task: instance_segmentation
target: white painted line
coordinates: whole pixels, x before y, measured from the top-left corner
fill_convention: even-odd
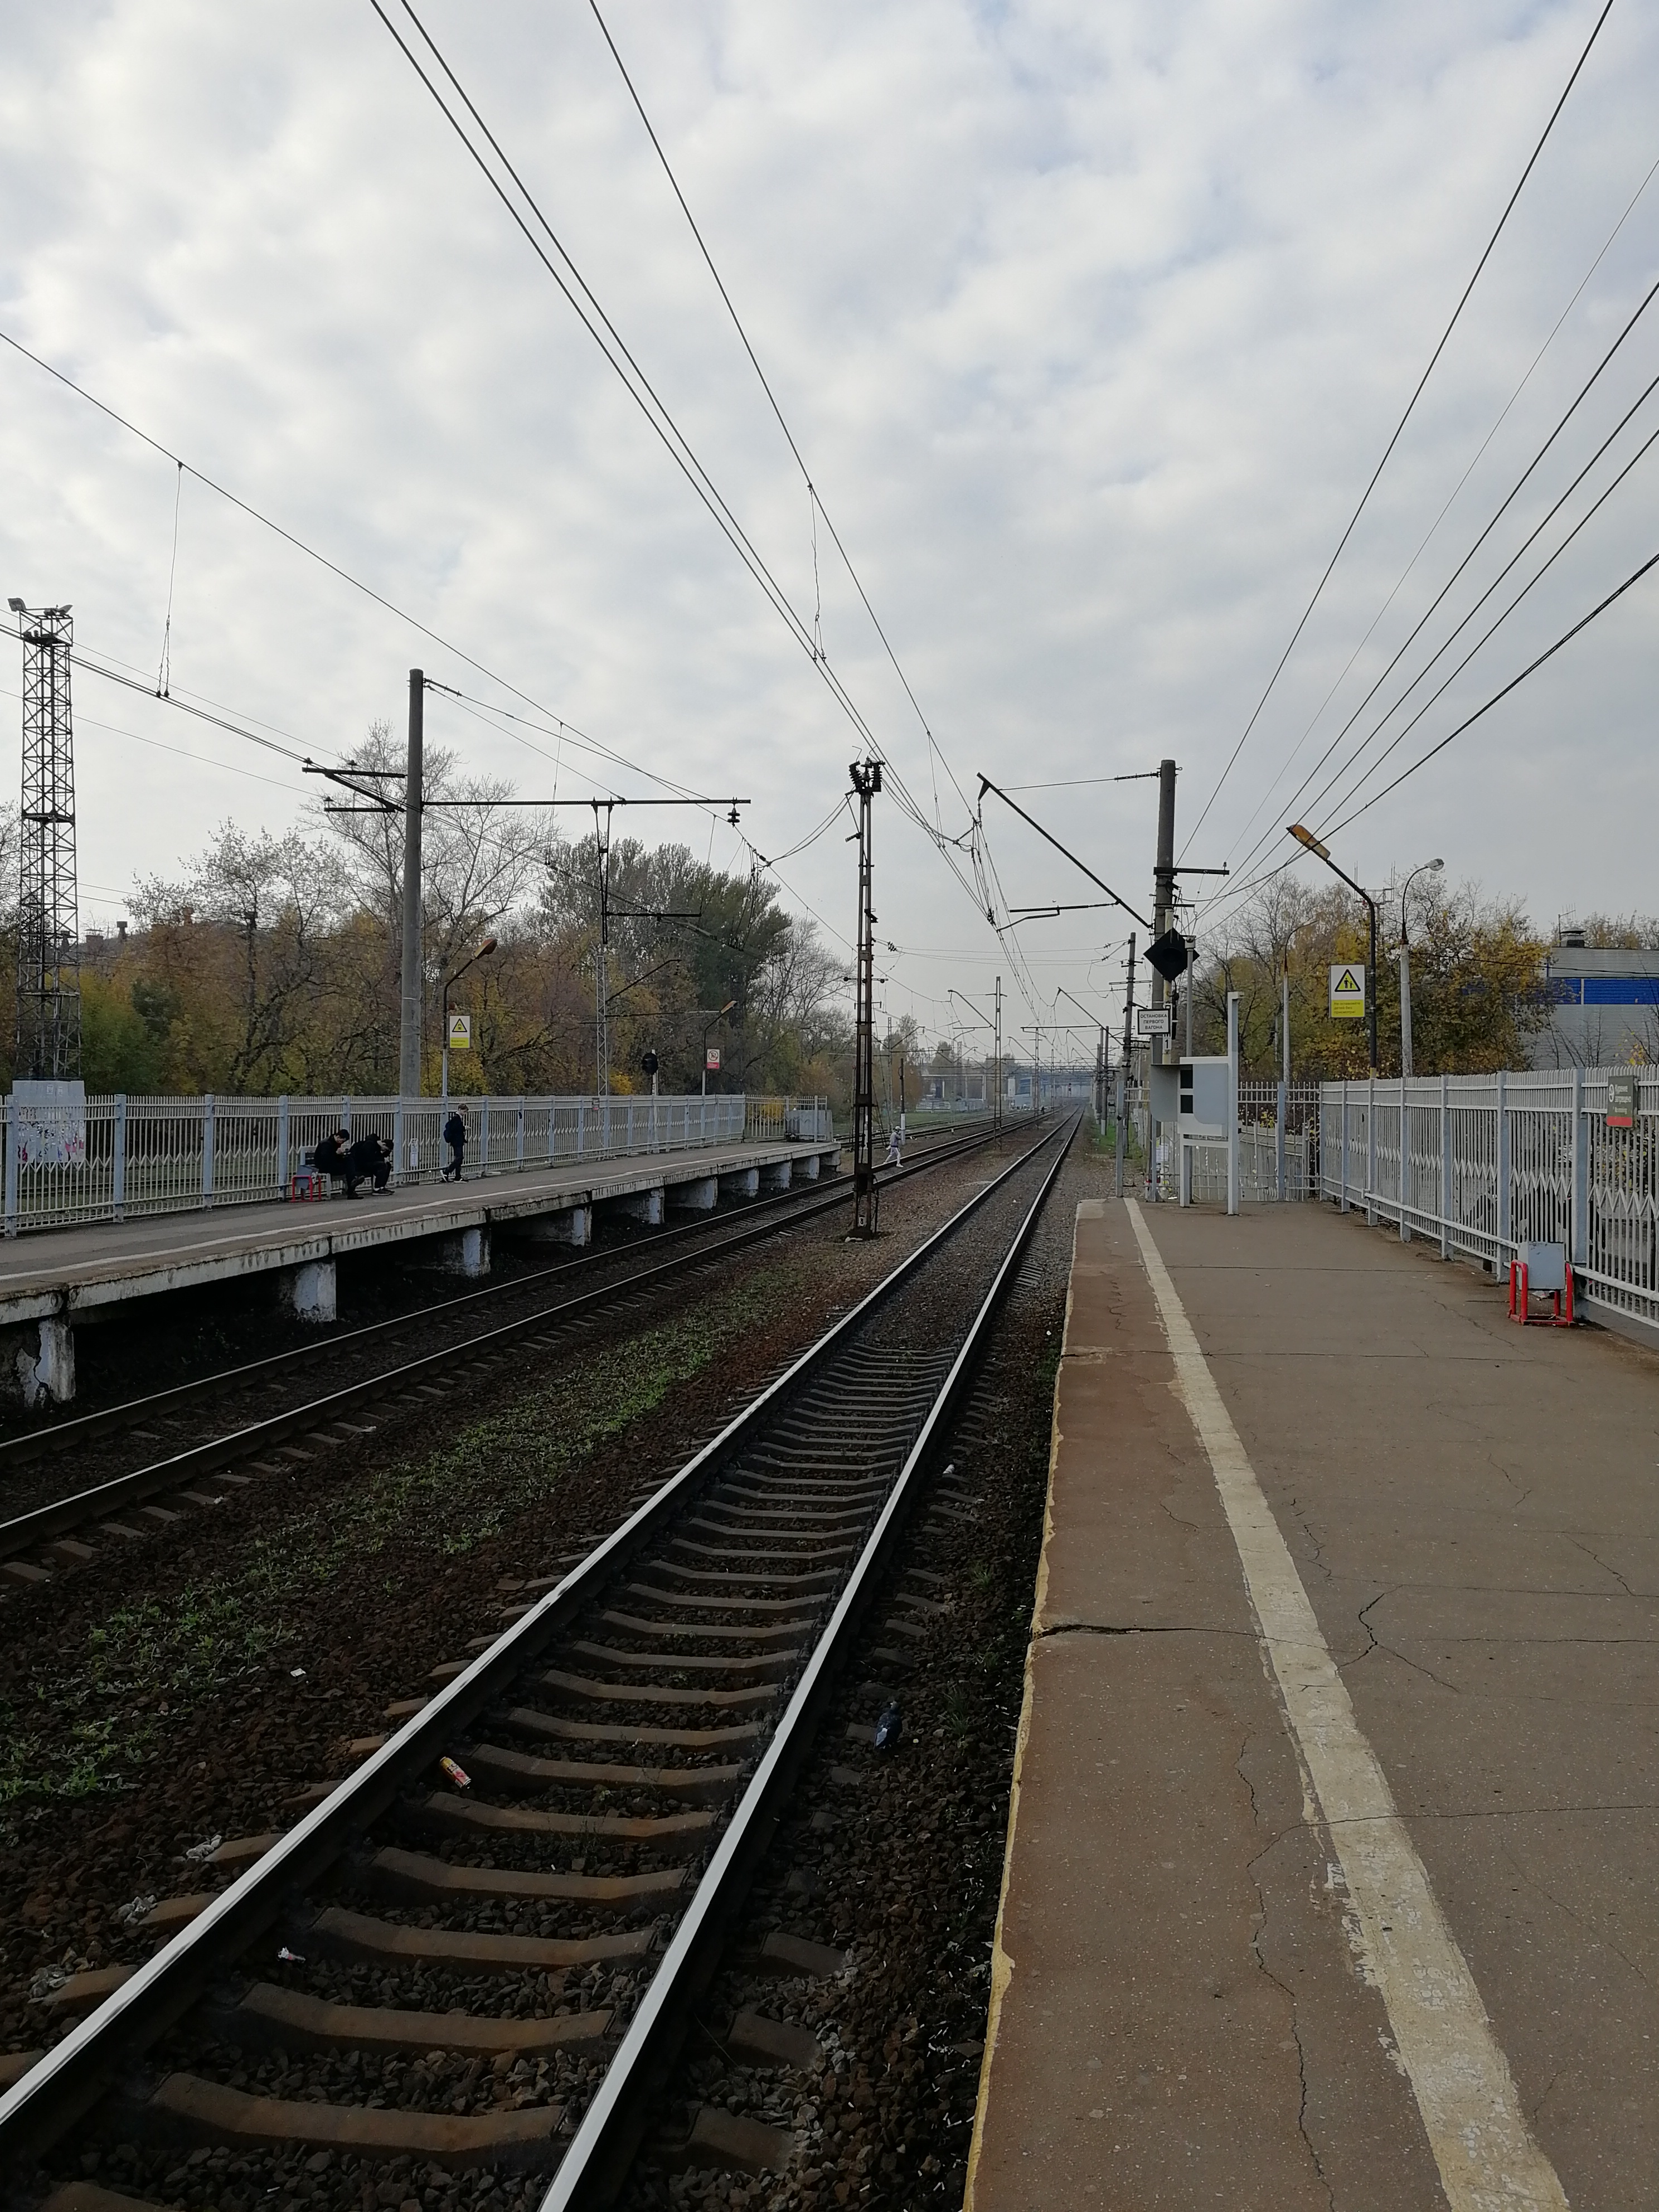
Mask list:
[[[1532,2138],[1509,2069],[1466,1960],[1441,1912],[1378,1760],[1364,1735],[1293,1562],[1137,1202],[1126,1200],[1170,1346],[1180,1393],[1208,1455],[1292,1735],[1310,1777],[1360,1926],[1365,1967],[1379,1990],[1436,2158],[1450,2212],[1565,2212],[1567,2201],[1553,2168]]]

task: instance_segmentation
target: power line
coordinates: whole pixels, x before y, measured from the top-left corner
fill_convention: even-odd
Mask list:
[[[954,855],[963,840],[946,837],[940,825],[930,823],[804,617],[799,615],[635,358],[446,58],[408,0],[398,0],[404,13],[519,195],[516,201],[379,0],[369,3],[493,191],[645,417],[848,719],[863,744],[888,769],[891,790],[903,811],[927,836],[963,889],[976,896]],[[965,836],[974,854],[981,834],[971,818]],[[544,236],[559,266],[540,242]]]
[[[1653,555],[1483,704],[1395,779],[1332,827],[1333,836],[1389,794],[1468,730],[1615,603],[1659,563],[1659,553]]]
[[[967,813],[974,812],[949,763],[939,748],[921,706],[820,495],[706,241],[695,218],[638,91],[596,1],[589,0],[590,7],[731,319],[806,486],[816,514],[821,514],[844,565],[926,736],[931,750],[940,760]]]
[[[1614,3],[1607,0],[1532,153],[1382,456],[1248,722],[1186,840],[1182,854],[1189,848],[1256,724],[1341,555],[1350,539],[1437,362],[1532,172]]]
[[[1659,553],[1649,558],[1481,705],[1382,788],[1323,830],[1326,839],[1334,837],[1401,786],[1490,712],[1620,599],[1659,563]],[[1232,903],[1288,870],[1300,856],[1297,853],[1230,888],[1228,897]]]
[[[1378,674],[1285,804],[1293,810],[1367,706],[1402,660],[1571,421],[1659,292],[1656,282],[1644,296],[1544,441],[1386,667]],[[1435,663],[1510,570],[1655,388],[1650,383],[1508,564],[1495,578],[1384,716],[1378,730],[1431,671]],[[1244,867],[1274,837],[1273,830],[1263,830],[1245,856]],[[1366,738],[1350,758],[1351,767],[1371,739]]]
[[[1398,732],[1377,758],[1351,787],[1345,797],[1334,802],[1332,811],[1348,803],[1424,715],[1557,562],[1659,438],[1659,429],[1654,430],[1627,460],[1576,524],[1450,673]],[[1314,805],[1322,806],[1334,786],[1355,769],[1362,755],[1479,611],[1521,560],[1636,411],[1633,407],[1487,588],[1407,690],[1317,794]],[[1642,396],[1644,401],[1659,385],[1658,377]]]
[[[1306,726],[1272,782],[1266,788],[1233,843],[1233,847],[1226,856],[1231,860],[1237,847],[1247,836],[1257,817],[1269,801],[1280,779],[1287,772],[1408,579],[1476,467],[1559,335],[1589,283],[1627,222],[1656,173],[1659,173],[1659,158],[1650,166],[1620,216],[1616,222],[1555,321],[1555,322],[1473,455],[1471,457],[1437,514],[1425,532],[1364,633],[1353,649],[1346,663]],[[1372,686],[1338,735],[1340,738],[1424,627],[1421,622]],[[1291,807],[1295,805],[1302,789],[1305,789],[1305,781],[1288,803]],[[1610,358],[1626,333],[1623,332],[1607,358]],[[1434,604],[1435,606],[1445,597],[1443,590]],[[1434,611],[1434,605],[1428,611],[1430,616]],[[1316,763],[1315,773],[1322,763]],[[1455,582],[1455,574],[1449,581]],[[1538,459],[1543,458],[1541,450]],[[1638,307],[1638,315],[1643,311]],[[1468,556],[1462,565],[1466,565]],[[1495,524],[1497,516],[1492,517]]]

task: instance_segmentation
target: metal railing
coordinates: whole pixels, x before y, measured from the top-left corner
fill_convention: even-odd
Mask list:
[[[3,1228],[8,1237],[32,1230],[283,1198],[324,1135],[344,1127],[355,1139],[373,1133],[388,1140],[398,1186],[437,1181],[447,1156],[441,1135],[452,1107],[465,1106],[469,1127],[463,1172],[467,1179],[544,1167],[672,1152],[785,1134],[784,1125],[748,1127],[750,1102],[744,1097],[476,1097],[452,1100],[351,1097],[95,1097],[47,1116],[8,1096],[4,1102]]]
[[[1237,1092],[1241,1202],[1250,1204],[1301,1200],[1315,1195],[1320,1085],[1310,1082],[1286,1084],[1242,1078]],[[1184,1203],[1226,1204],[1228,1142],[1224,1135],[1209,1136],[1182,1133],[1178,1140],[1161,1144],[1158,1169],[1159,1197],[1165,1200],[1179,1199],[1184,1186]]]
[[[1416,1235],[1437,1242],[1443,1256],[1468,1255],[1501,1273],[1522,1244],[1537,1242],[1565,1245],[1579,1298],[1659,1328],[1659,1069],[1575,1070],[1391,1079],[1322,1085],[1320,1121],[1320,1192],[1346,1210],[1363,1205],[1369,1220],[1397,1224],[1402,1240]],[[1636,1077],[1636,1115],[1630,1128],[1607,1126],[1608,1073]]]
[[[1282,1139],[1275,1125],[1245,1121],[1242,1114],[1239,1137],[1240,1200],[1247,1204],[1301,1200],[1313,1194],[1310,1172],[1314,1156],[1313,1139],[1309,1129],[1287,1128]],[[1187,1180],[1185,1203],[1226,1205],[1228,1188],[1228,1148],[1225,1138],[1185,1138],[1185,1156],[1180,1166]]]

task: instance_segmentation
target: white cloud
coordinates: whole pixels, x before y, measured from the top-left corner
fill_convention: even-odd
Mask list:
[[[950,0],[787,9],[613,0],[613,27],[823,493],[957,775],[1031,783],[1181,761],[1182,823],[1194,820],[1363,486],[1594,19],[1583,5],[1061,4],[980,8]],[[0,325],[464,648],[647,767],[692,785],[752,793],[755,843],[780,852],[831,805],[855,741],[366,6],[209,7],[201,0],[120,0],[34,12],[4,0]],[[797,606],[812,605],[808,500],[586,9],[432,3],[427,20]],[[1198,860],[1248,850],[1241,832],[1652,160],[1653,27],[1618,9],[1299,653],[1204,827]],[[1643,588],[1522,694],[1348,833],[1344,854],[1368,880],[1432,853],[1534,909],[1649,905],[1656,777],[1647,732],[1651,591]],[[401,708],[407,665],[456,679],[453,661],[187,480],[174,610],[174,681],[331,748]],[[171,468],[13,356],[0,360],[0,570],[7,591],[73,601],[82,640],[142,669],[158,658],[175,491]],[[300,799],[118,739],[96,718],[264,771],[270,764],[86,678],[78,685],[82,875],[100,885],[170,866],[225,812],[276,823]],[[1638,209],[1302,756],[1311,758],[1400,640],[1652,276],[1659,185]],[[1006,963],[928,845],[886,808],[877,854],[882,936],[955,953],[890,963],[894,1006],[981,989]],[[1640,471],[1422,729],[1436,738],[1648,551],[1649,478]],[[827,544],[820,543],[825,642],[920,797],[933,787],[913,717]],[[1151,873],[1151,786],[1059,790],[1034,801],[1109,879],[1139,895]],[[1079,916],[1026,931],[1045,981],[1099,986],[1116,917]],[[1085,896],[1035,840],[992,817],[1000,879],[1017,900]],[[853,908],[850,856],[833,835],[784,871],[803,896],[844,928]],[[551,766],[435,702],[432,719],[477,763],[543,789]],[[1589,414],[1600,432],[1659,365],[1643,331]],[[1521,511],[1528,528],[1591,442],[1576,432]]]

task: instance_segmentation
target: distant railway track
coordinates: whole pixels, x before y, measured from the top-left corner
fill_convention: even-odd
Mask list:
[[[1048,1133],[951,1218],[322,1802],[218,1895],[173,1901],[183,1930],[0,2098],[0,2153],[19,2179],[65,2136],[224,2148],[252,2158],[284,2146],[346,2158],[546,2170],[548,2212],[611,2203],[828,1704],[843,1660],[963,1401],[990,1325],[1065,1157],[1075,1122]],[[251,2081],[260,2052],[310,2053],[303,2096]]]
[[[45,1458],[74,1455],[76,1487],[0,1519],[0,1562],[15,1562],[14,1579],[37,1577],[89,1554],[86,1534],[120,1544],[140,1534],[117,1516],[134,1510],[163,1518],[173,1510],[150,1504],[169,1495],[190,1506],[203,1503],[198,1486],[312,1439],[339,1446],[362,1435],[361,1416],[378,1403],[488,1373],[521,1346],[642,1297],[674,1277],[721,1261],[846,1205],[846,1185],[826,1192],[785,1192],[747,1203],[738,1220],[729,1214],[654,1233],[635,1254],[598,1251],[422,1306],[408,1312],[0,1441],[0,1478]],[[1000,1130],[930,1146],[904,1167],[883,1173],[883,1187],[918,1176],[994,1142]],[[412,1335],[457,1325],[435,1348],[386,1364],[384,1352]],[[529,1309],[479,1331],[465,1329],[473,1317],[527,1300]],[[599,1272],[608,1278],[594,1287],[547,1301],[544,1296]],[[235,1398],[246,1417],[223,1426],[210,1416]],[[313,1389],[322,1363],[346,1378],[323,1393]],[[120,1465],[125,1444],[141,1445],[138,1465]]]

